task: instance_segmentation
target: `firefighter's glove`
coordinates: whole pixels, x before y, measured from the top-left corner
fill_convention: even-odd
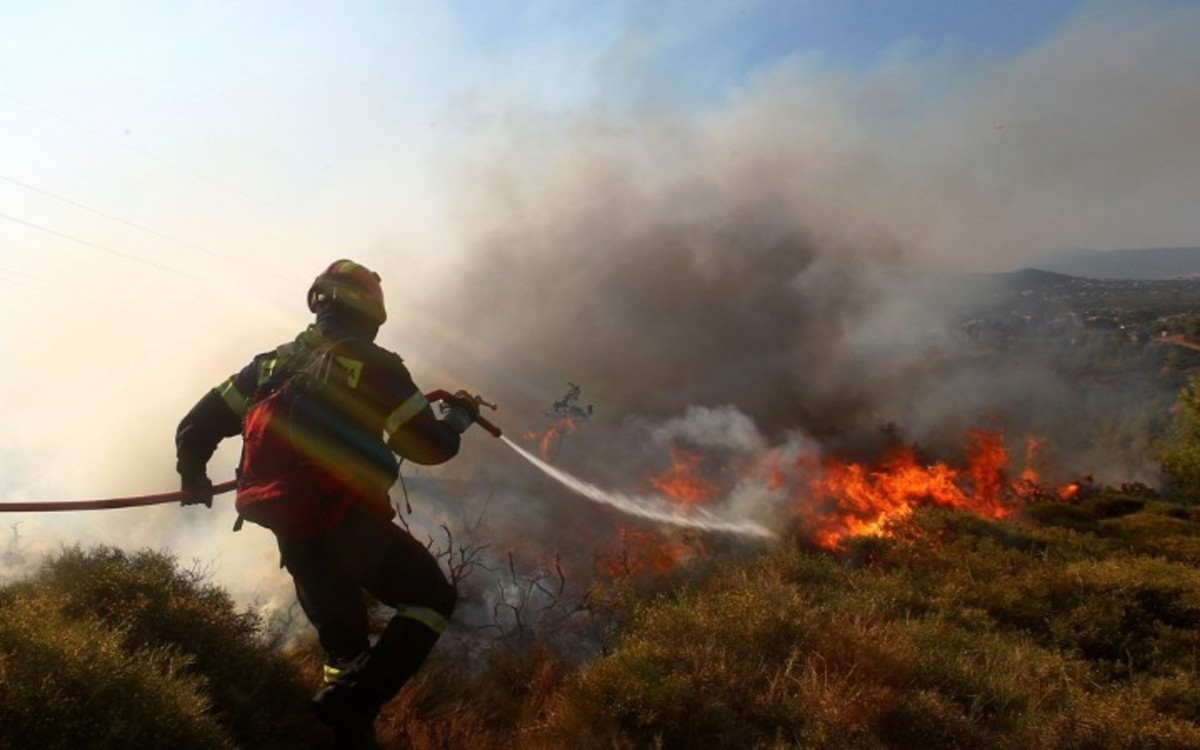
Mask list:
[[[212,482],[206,474],[202,472],[197,474],[185,475],[181,476],[181,488],[184,494],[181,500],[181,506],[202,504],[211,509],[214,495]]]
[[[443,421],[460,434],[466,431],[475,421],[479,415],[479,404],[477,398],[464,390],[459,390],[454,395],[444,399],[444,406]]]

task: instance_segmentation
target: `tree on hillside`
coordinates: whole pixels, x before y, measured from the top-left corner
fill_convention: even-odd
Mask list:
[[[1190,502],[1200,502],[1200,378],[1192,376],[1185,387],[1179,392],[1171,433],[1160,445],[1157,453],[1164,480],[1164,492],[1169,497]]]

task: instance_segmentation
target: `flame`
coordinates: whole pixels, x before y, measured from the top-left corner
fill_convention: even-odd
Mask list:
[[[891,534],[893,527],[924,505],[973,513],[987,519],[1003,519],[1029,503],[1048,501],[1074,501],[1091,490],[1091,476],[1056,489],[1042,485],[1038,466],[1046,440],[1032,436],[1024,441],[1023,468],[1012,467],[1004,434],[999,431],[967,430],[962,461],[956,464],[925,459],[914,447],[898,446],[873,463],[850,461],[791,446],[778,447],[734,464],[723,463],[719,477],[705,476],[705,455],[674,445],[669,446],[670,466],[647,480],[666,499],[695,513],[705,513],[703,506],[721,499],[732,486],[762,489],[787,503],[801,534],[816,546],[835,553],[846,551],[850,537]],[[663,531],[620,526],[617,552],[597,560],[596,571],[609,578],[661,575],[706,553],[703,545],[695,535],[680,540]],[[544,454],[559,431],[554,428],[542,440]]]
[[[1046,441],[1044,437],[1032,436],[1026,437],[1025,458],[1025,468],[1022,472],[1020,477],[1021,481],[1032,484],[1038,483],[1039,479],[1038,473],[1034,467],[1038,465],[1041,453]]]
[[[527,431],[524,435],[526,439],[538,442],[538,453],[543,460],[549,460],[551,451],[555,444],[564,436],[576,430],[576,422],[570,417],[563,417],[539,436],[538,432],[533,430]]]
[[[877,464],[870,465],[831,457],[819,459],[809,452],[787,458],[778,450],[768,451],[753,464],[753,479],[768,490],[790,498],[802,532],[817,546],[833,552],[844,551],[850,536],[887,534],[890,526],[908,517],[919,507],[926,505],[969,512],[992,520],[1009,516],[1022,504],[1055,496],[1043,491],[1035,465],[1045,440],[1031,437],[1025,441],[1024,466],[1015,480],[1010,481],[1010,458],[1003,433],[969,429],[961,467],[941,461],[923,461],[914,448],[903,446],[893,449]],[[696,554],[696,547],[666,538],[662,534],[623,527],[620,532],[621,555],[609,558],[599,569],[610,577],[666,572]],[[721,492],[701,476],[702,455],[671,445],[669,468],[648,480],[661,494],[684,506],[698,506],[715,499]]]
[[[958,469],[942,462],[922,464],[913,448],[896,448],[875,470],[858,463],[826,459],[808,485],[797,505],[801,526],[818,546],[832,551],[843,550],[848,536],[884,534],[888,526],[909,516],[918,506],[927,505],[969,511],[990,519],[1002,518],[1012,513],[1019,498],[1006,480],[1009,457],[1001,434],[974,430],[967,433],[966,465]],[[1036,482],[1036,476],[1028,467],[1021,478]]]
[[[639,529],[623,525],[619,529],[619,553],[602,558],[597,565],[598,572],[609,578],[629,577],[633,578],[648,575],[662,575],[703,553],[703,546],[697,537],[691,536],[681,540],[669,537],[663,531]],[[700,473],[701,455],[671,444],[667,449],[672,463],[667,469],[647,481],[672,502],[686,506],[692,506],[709,500],[715,493],[715,488],[703,479]]]
[[[661,474],[649,479],[650,483],[660,492],[675,501],[688,505],[693,505],[709,499],[713,493],[713,488],[699,476],[700,455],[674,446],[669,446],[668,450],[672,463],[670,467]]]
[[[619,528],[619,544],[616,553],[600,558],[597,562],[597,571],[603,576],[611,579],[622,578],[636,578],[652,575],[663,575],[675,569],[682,563],[703,554],[703,546],[696,537],[686,537],[681,540],[668,538],[663,532],[636,528],[623,525]]]

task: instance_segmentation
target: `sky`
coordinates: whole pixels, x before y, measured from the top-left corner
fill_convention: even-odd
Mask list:
[[[1051,248],[1200,245],[1200,2],[1023,0],[612,2],[20,2],[0,0],[0,399],[0,493],[9,499],[66,499],[173,489],[173,428],[195,399],[255,354],[289,338],[309,320],[302,300],[310,280],[335,258],[353,257],[382,273],[392,316],[380,342],[404,354],[421,385],[468,388],[508,399],[497,420],[519,430],[536,423],[567,381],[593,376],[595,392],[620,409],[658,409],[668,419],[735,389],[729,375],[643,401],[629,383],[645,381],[665,390],[680,369],[626,337],[643,320],[679,320],[662,335],[684,340],[697,319],[739,341],[753,339],[729,320],[768,330],[752,297],[824,323],[784,336],[783,349],[819,337],[828,352],[878,348],[881,320],[911,320],[908,300],[882,293],[896,269],[1015,270],[1026,257]],[[28,552],[75,541],[162,546],[235,570],[245,554],[268,566],[271,545],[230,535],[228,508],[207,514],[169,509],[3,522]],[[794,396],[837,406],[869,398],[845,391],[846,372],[834,367],[802,377]],[[748,305],[714,316],[704,300],[723,283]],[[214,461],[214,478],[231,471],[237,448],[226,446]],[[596,351],[632,353],[618,367],[600,363]],[[781,345],[776,336],[754,346],[756,362]],[[760,296],[767,272],[793,280]],[[859,281],[828,299],[851,267]],[[764,406],[742,406],[761,423]],[[684,319],[671,298],[693,305]]]

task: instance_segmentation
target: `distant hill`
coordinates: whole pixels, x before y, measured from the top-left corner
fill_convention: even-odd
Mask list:
[[[1060,287],[1068,285],[1073,281],[1073,277],[1068,274],[1043,270],[1034,268],[1025,268],[1008,274],[1003,274],[999,277],[1003,279],[1010,285],[1025,287]]]
[[[1200,247],[1113,250],[1063,249],[1050,251],[1040,256],[1026,261],[1026,265],[1042,269],[1081,277],[1111,279],[1167,279],[1200,276]]]
[[[965,293],[968,298],[979,299],[993,295],[1014,295],[1029,290],[1044,294],[1092,283],[1085,278],[1033,268],[1023,268],[1017,271],[1001,272],[979,272],[967,274],[959,279],[964,285]]]

